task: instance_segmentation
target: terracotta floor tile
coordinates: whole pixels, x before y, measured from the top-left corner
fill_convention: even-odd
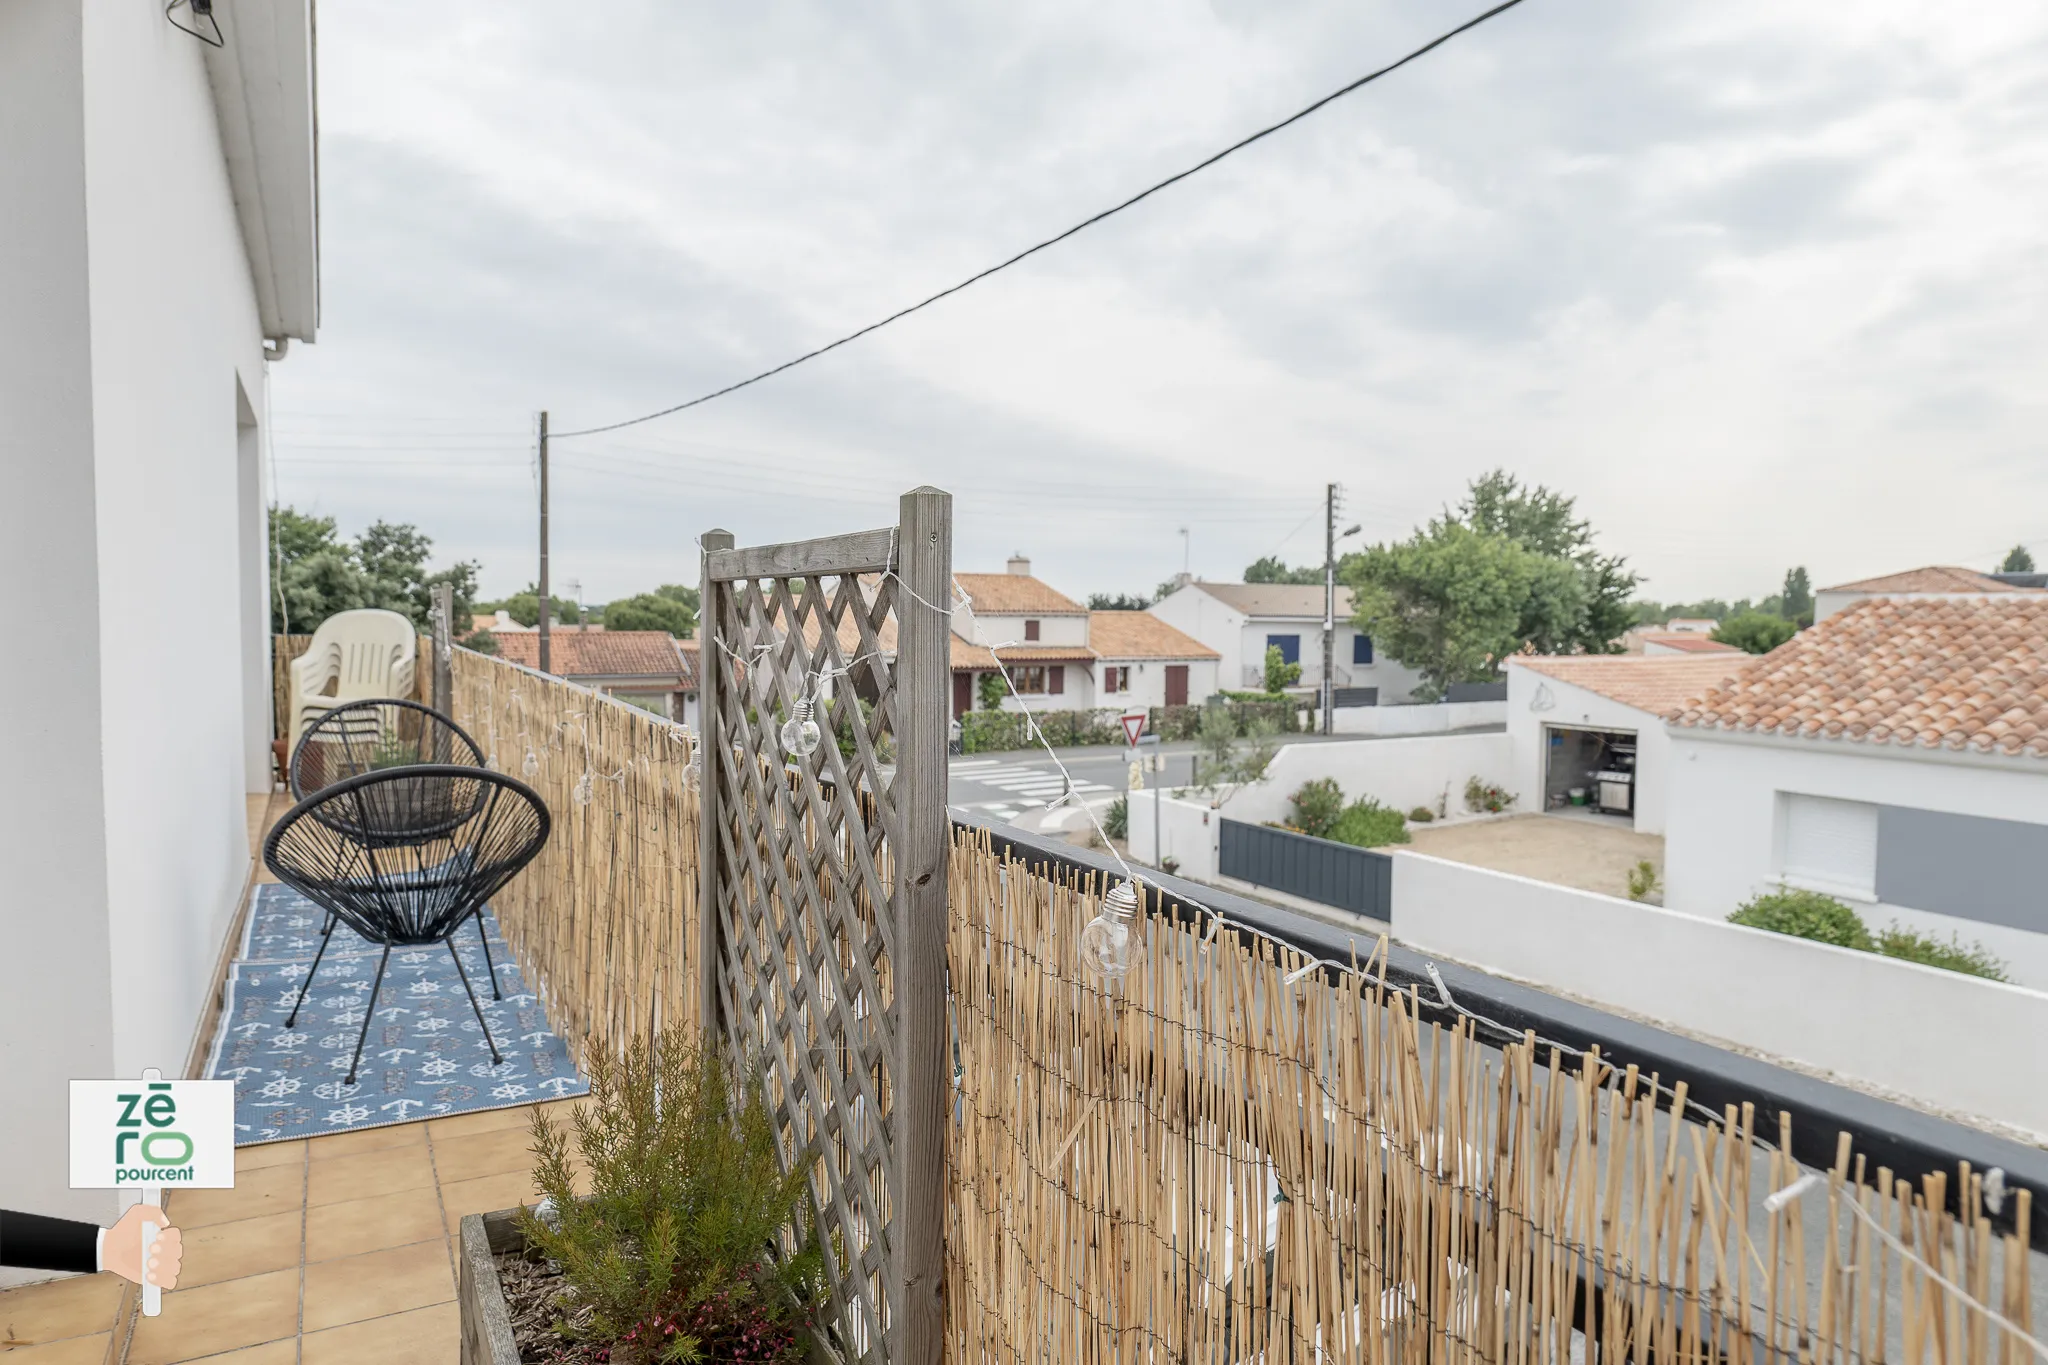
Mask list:
[[[299,1266],[301,1260],[303,1211],[295,1208],[255,1218],[206,1225],[186,1231],[179,1286],[185,1289]]]
[[[438,1195],[428,1190],[407,1190],[356,1200],[315,1206],[306,1212],[306,1260],[320,1262],[401,1246],[444,1235]]]
[[[127,1365],[168,1365],[294,1335],[299,1327],[300,1273],[297,1268],[166,1293],[159,1318],[138,1318]]]
[[[236,1148],[236,1169],[238,1173],[267,1167],[303,1163],[307,1154],[307,1144],[303,1139],[240,1147]]]
[[[214,1223],[249,1219],[300,1207],[304,1200],[305,1170],[299,1165],[279,1165],[237,1173],[237,1186],[232,1189],[200,1189],[176,1191],[167,1195],[167,1211],[176,1227],[190,1229]]]
[[[458,1235],[460,1218],[466,1214],[491,1212],[537,1202],[538,1196],[527,1173],[512,1172],[441,1185],[441,1199],[448,1235]]]
[[[451,1302],[360,1322],[308,1334],[303,1341],[302,1365],[356,1365],[360,1362],[375,1361],[382,1365],[455,1365],[460,1355],[460,1316],[458,1306]]]
[[[308,1144],[311,1159],[315,1161],[392,1148],[423,1146],[426,1140],[426,1126],[421,1123],[406,1123],[318,1137],[310,1140]]]
[[[92,1335],[72,1337],[64,1340],[8,1349],[0,1346],[0,1356],[10,1365],[105,1365],[112,1339],[110,1331]]]
[[[313,1205],[345,1202],[411,1189],[430,1189],[436,1181],[426,1145],[381,1149],[309,1163],[308,1202]]]
[[[191,1365],[298,1365],[299,1338],[291,1336],[274,1341],[201,1358]]]
[[[507,1128],[525,1128],[530,1122],[530,1112],[533,1106],[520,1106],[509,1108],[474,1112],[429,1121],[426,1126],[431,1140],[437,1141],[443,1138]]]
[[[119,1310],[123,1282],[113,1275],[102,1274],[74,1277],[0,1291],[0,1334],[11,1334],[13,1338],[41,1343],[109,1331],[114,1325]]]
[[[307,1333],[452,1300],[455,1288],[446,1239],[436,1239],[312,1265],[305,1267],[304,1329]]]
[[[437,1139],[433,1143],[434,1165],[439,1179],[474,1179],[489,1175],[529,1171],[533,1166],[532,1138],[528,1129],[518,1127]]]

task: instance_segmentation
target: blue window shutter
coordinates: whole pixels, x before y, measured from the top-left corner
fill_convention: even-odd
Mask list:
[[[1280,649],[1283,661],[1290,664],[1300,662],[1300,635],[1294,635],[1267,635],[1266,640],[1268,648],[1276,647]]]
[[[1374,662],[1372,638],[1362,633],[1354,635],[1352,643],[1352,663],[1356,665],[1370,665]]]

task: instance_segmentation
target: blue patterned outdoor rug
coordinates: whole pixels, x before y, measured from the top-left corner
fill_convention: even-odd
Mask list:
[[[483,919],[503,1000],[490,999],[490,970],[473,921],[453,940],[504,1061],[495,1066],[447,947],[394,948],[377,1000],[356,1083],[344,1083],[383,949],[338,925],[293,1029],[284,1026],[318,946],[325,912],[286,886],[265,884],[256,890],[206,1075],[236,1081],[237,1145],[279,1141],[581,1095],[588,1089],[536,998],[527,988],[490,912]]]

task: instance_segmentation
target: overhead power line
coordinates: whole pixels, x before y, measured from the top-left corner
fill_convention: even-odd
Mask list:
[[[1519,5],[1523,0],[1506,0],[1387,64],[1318,99],[1294,113],[1247,136],[1179,172],[1153,184],[1121,202],[917,302],[842,337],[750,377],[689,400],[622,421],[554,434],[555,440],[599,434],[638,425],[706,403],[772,377],[876,331],[1002,271],[1137,204],[1155,194],[1214,165],[1237,152],[1305,118],[1333,102],[1414,61],[1456,37]]]

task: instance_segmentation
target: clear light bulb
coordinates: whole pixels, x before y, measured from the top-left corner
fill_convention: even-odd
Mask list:
[[[587,773],[580,777],[573,790],[573,799],[576,805],[581,807],[589,805],[592,799],[593,789],[593,783],[591,775]]]
[[[526,753],[522,765],[522,776],[528,780],[535,778],[540,772],[540,763],[536,752],[529,748]]]
[[[1109,891],[1097,916],[1084,927],[1081,938],[1080,955],[1084,966],[1115,982],[1128,972],[1136,955],[1136,940],[1131,926],[1138,907],[1138,896],[1134,885],[1126,880]]]
[[[812,703],[807,699],[799,699],[793,705],[792,714],[780,729],[780,740],[787,754],[794,759],[806,758],[817,750],[821,737],[820,727],[812,717]]]

